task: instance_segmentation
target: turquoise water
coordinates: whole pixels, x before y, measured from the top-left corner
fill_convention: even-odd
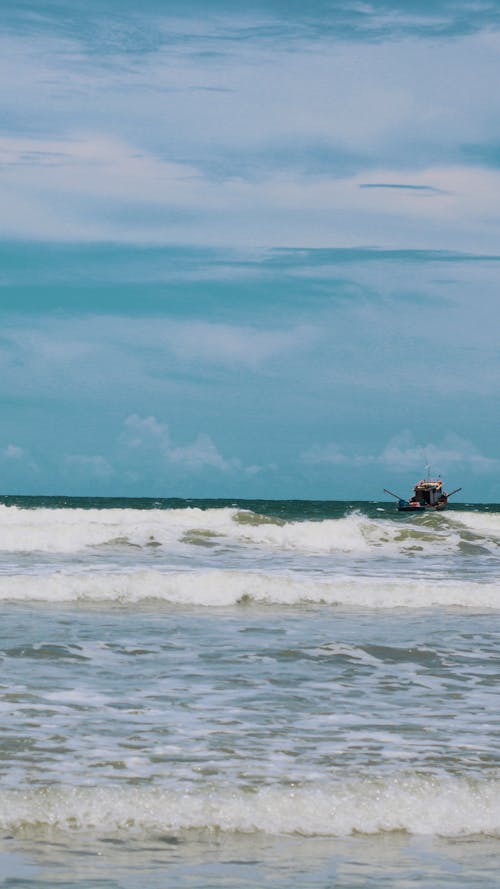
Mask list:
[[[147,887],[387,887],[496,886],[500,832],[499,580],[500,505],[455,505],[442,514],[399,515],[389,503],[125,500],[8,497],[0,501],[0,595],[3,618],[0,629],[0,870],[4,886]]]

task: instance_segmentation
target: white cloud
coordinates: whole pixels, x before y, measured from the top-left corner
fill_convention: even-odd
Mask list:
[[[10,474],[28,473],[29,474],[38,473],[38,466],[33,458],[31,453],[27,448],[11,443],[0,449],[0,459],[8,469]]]
[[[152,442],[163,452],[170,450],[170,436],[168,424],[159,422],[154,416],[142,417],[136,414],[132,414],[125,419],[124,423],[125,431],[123,436],[123,440],[127,447],[134,449],[140,448]]]
[[[342,466],[357,467],[370,465],[377,461],[375,457],[361,454],[345,453],[338,444],[331,442],[324,445],[314,445],[307,451],[303,453],[302,458],[305,463],[312,464],[321,464],[323,463]]]
[[[189,468],[197,469],[205,466],[215,468],[226,471],[236,464],[232,461],[227,461],[221,456],[209,435],[205,433],[200,433],[192,443],[183,447],[176,447],[171,449],[168,454],[168,459],[175,463],[179,463]]]
[[[115,471],[107,459],[100,455],[87,455],[76,454],[72,455],[66,455],[65,460],[67,468],[73,472],[76,468],[83,474],[91,478],[106,479],[115,475]]]
[[[482,455],[473,443],[455,434],[449,433],[438,443],[432,442],[419,446],[414,444],[412,436],[408,433],[403,433],[390,441],[379,457],[379,462],[389,466],[393,466],[403,469],[422,466],[422,457],[425,464],[430,464],[438,472],[449,467],[464,466],[474,472],[485,473],[498,471],[500,467],[500,460]]]
[[[75,40],[7,35],[1,38],[0,73],[5,84],[16,78],[1,99],[8,118],[21,104],[37,132],[50,136],[4,135],[0,140],[0,165],[4,195],[0,209],[0,228],[10,237],[220,244],[356,245],[365,244],[434,246],[490,250],[498,243],[500,180],[498,172],[455,162],[464,144],[495,142],[500,99],[489,87],[498,72],[497,44],[490,34],[467,35],[453,40],[391,39],[361,43],[336,41],[330,32],[315,40],[237,39],[242,25],[246,38],[259,32],[259,17],[224,16],[220,19],[155,20],[167,43],[155,50],[129,56],[112,51],[103,58]],[[366,182],[414,184],[442,192],[358,188]],[[335,161],[339,153],[364,166],[363,174],[345,174]],[[239,171],[250,165],[251,178],[243,178]],[[453,161],[436,163],[434,159],[448,155]],[[324,158],[317,165],[315,150]],[[464,71],[463,58],[471,60]]]
[[[165,342],[179,360],[226,365],[241,365],[256,369],[281,356],[309,349],[318,338],[320,332],[311,325],[299,325],[291,328],[261,329],[250,326],[242,326],[216,323],[205,321],[191,321],[187,322],[173,322],[164,328],[163,336]]]
[[[84,137],[51,139],[0,137],[0,163],[5,197],[2,203],[5,213],[0,218],[0,224],[5,235],[67,240],[82,239],[154,240],[154,228],[159,227],[161,241],[170,238],[174,229],[168,221],[168,211],[188,210],[199,205],[205,194],[195,180],[200,176],[192,166],[158,159],[151,153],[112,137],[97,134]],[[134,222],[132,209],[144,216],[146,206],[152,217],[150,224]],[[164,209],[165,222],[158,221],[157,208]]]
[[[194,243],[272,246],[282,244],[307,246],[356,245],[373,242],[373,220],[377,217],[378,245],[406,245],[410,236],[414,245],[435,247],[438,227],[440,232],[439,246],[491,250],[499,234],[500,171],[458,164],[412,168],[410,161],[404,168],[375,166],[353,176],[320,173],[313,176],[299,171],[278,172],[264,168],[252,181],[228,176],[215,181],[193,165],[171,161],[141,147],[108,136],[88,134],[85,138],[43,139],[0,137],[0,164],[5,198],[0,209],[0,226],[5,236],[58,239],[109,240],[138,243],[181,241]]]
[[[140,452],[145,451],[158,453],[168,463],[177,464],[189,470],[195,470],[207,467],[215,468],[225,472],[239,465],[237,461],[226,460],[219,452],[208,433],[201,433],[190,443],[180,446],[173,443],[168,424],[161,422],[154,416],[142,417],[136,414],[132,414],[125,419],[124,426],[124,431],[121,437],[121,442],[130,449]]]
[[[9,380],[9,388],[19,395],[43,389],[45,394],[77,392],[79,400],[88,397],[101,399],[112,390],[123,395],[125,391],[139,393],[146,385],[150,393],[164,391],[168,385],[176,386],[176,374],[187,366],[195,368],[197,377],[207,368],[253,373],[265,373],[279,361],[307,354],[322,335],[311,325],[271,328],[217,323],[207,320],[160,317],[148,318],[104,315],[100,317],[92,316],[73,318],[51,318],[43,321],[20,317],[11,319],[4,329],[4,340],[15,347],[15,363],[8,350],[0,351],[0,380]]]
[[[475,473],[484,473],[497,472],[500,468],[500,460],[482,455],[474,444],[452,433],[447,434],[440,442],[416,443],[410,432],[403,432],[390,440],[383,450],[377,453],[347,452],[334,443],[321,446],[314,446],[302,455],[303,462],[310,464],[329,464],[357,468],[378,465],[402,471],[409,470],[422,471],[428,463],[435,474],[459,467],[464,467]]]
[[[27,455],[27,451],[23,448],[13,444],[9,444],[8,446],[4,448],[2,452],[1,452],[3,457],[10,460],[18,460],[25,457]]]

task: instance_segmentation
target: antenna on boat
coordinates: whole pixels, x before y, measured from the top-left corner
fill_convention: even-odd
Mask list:
[[[425,462],[426,480],[430,480],[430,474],[431,466],[428,455],[427,451],[422,446],[422,450]]]

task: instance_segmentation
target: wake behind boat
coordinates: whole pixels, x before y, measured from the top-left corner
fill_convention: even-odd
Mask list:
[[[410,511],[408,512],[431,510],[443,510],[447,506],[449,497],[461,490],[461,487],[455,489],[449,494],[444,491],[442,480],[426,478],[419,481],[414,487],[413,495],[409,499],[405,499],[384,488],[384,491],[394,497],[398,500],[397,511]]]

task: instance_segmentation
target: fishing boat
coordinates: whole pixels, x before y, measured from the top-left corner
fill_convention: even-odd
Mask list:
[[[449,493],[446,493],[443,488],[443,484],[441,479],[432,479],[428,477],[416,483],[413,490],[413,495],[408,499],[403,498],[385,488],[384,491],[397,499],[397,510],[407,512],[416,512],[428,510],[443,510],[447,506],[449,497],[461,490],[461,486]]]

